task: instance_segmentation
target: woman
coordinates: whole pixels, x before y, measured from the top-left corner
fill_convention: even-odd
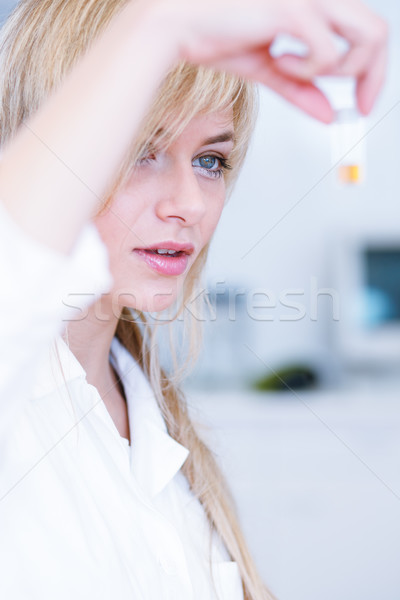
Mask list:
[[[165,374],[158,364],[153,322],[144,315],[172,308],[180,314],[196,290],[209,243],[230,188],[242,164],[254,118],[254,90],[243,78],[262,81],[324,122],[332,120],[332,108],[311,81],[318,74],[349,74],[358,78],[358,100],[361,111],[369,112],[380,87],[385,59],[385,26],[358,2],[340,1],[332,9],[322,1],[303,2],[251,0],[244,6],[223,0],[217,2],[96,0],[24,0],[4,27],[1,42],[1,117],[0,221],[3,264],[1,398],[2,483],[1,490],[0,594],[5,598],[174,598],[266,599],[272,597],[260,580],[239,529],[232,505],[213,457],[195,432],[174,376]],[[268,50],[278,32],[299,36],[310,48],[309,56],[302,60],[288,56],[273,60]],[[343,34],[352,45],[345,55],[339,55],[330,35],[333,31]]]

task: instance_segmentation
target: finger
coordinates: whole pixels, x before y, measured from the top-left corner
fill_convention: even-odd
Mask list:
[[[358,106],[361,113],[366,115],[370,113],[382,88],[386,73],[387,61],[387,50],[385,46],[376,55],[369,69],[362,75],[358,79],[356,89],[356,94]]]
[[[349,49],[348,51],[343,57],[341,62],[335,70],[333,74],[342,77],[359,77],[366,72],[370,65],[376,50],[366,45],[360,45]]]
[[[318,63],[310,58],[309,56],[303,57],[296,55],[286,54],[274,59],[276,69],[289,77],[305,81],[309,81],[313,79],[317,76],[328,74],[339,67],[339,55],[332,56],[328,59],[319,58]]]
[[[245,53],[225,59],[216,65],[219,69],[235,73],[237,75],[266,85],[287,100],[311,116],[325,123],[331,123],[334,118],[334,112],[329,102],[322,92],[315,86],[311,83],[290,77],[276,69],[274,61],[270,56],[267,49],[263,48],[256,51]]]
[[[266,73],[262,79],[263,83],[278,93],[288,101],[296,106],[309,115],[326,124],[332,123],[335,117],[335,113],[328,100],[321,90],[311,83],[289,78],[283,75],[279,75],[275,72]]]
[[[274,58],[277,70],[281,71],[290,77],[306,81],[310,81],[315,77],[330,72],[340,64],[341,59],[341,55],[334,38],[332,31],[324,19],[312,14],[307,13],[296,20],[295,28],[292,34],[306,44],[308,48],[308,52],[305,56],[301,56],[292,54],[285,54]]]
[[[387,26],[384,20],[373,12],[364,4],[357,0],[346,0],[345,11],[341,2],[327,2],[325,6],[326,16],[334,31],[343,37],[353,46],[364,45],[374,47],[380,44],[384,44],[387,37]]]
[[[375,70],[375,64],[383,71],[385,71],[386,61],[382,61],[382,52],[385,58],[387,53],[386,34],[382,32],[378,38],[374,40],[372,37],[367,39],[362,42],[352,42],[352,46],[343,56],[340,64],[335,71],[334,75],[343,76],[349,76],[360,77],[372,69]],[[376,31],[374,36],[377,36]]]
[[[388,29],[385,21],[373,13],[365,6],[356,0],[348,0],[345,11],[340,11],[337,3],[329,3],[328,8],[329,12],[328,17],[335,32],[346,38],[350,45],[350,49],[344,56],[341,64],[333,74],[342,76],[354,76],[357,80],[357,95],[360,110],[366,114],[371,110],[385,79],[385,74],[387,66],[387,47]]]

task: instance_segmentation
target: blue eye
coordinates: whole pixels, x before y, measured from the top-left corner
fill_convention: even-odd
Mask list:
[[[212,169],[215,165],[217,161],[216,157],[214,156],[204,156],[199,158],[199,162],[200,164],[203,168]]]
[[[217,178],[222,176],[226,170],[232,169],[225,158],[220,157],[212,155],[204,155],[193,160],[193,166],[200,167],[202,171],[206,176],[211,177]]]

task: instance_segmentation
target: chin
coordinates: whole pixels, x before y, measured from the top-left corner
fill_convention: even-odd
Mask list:
[[[176,302],[177,296],[176,292],[164,292],[160,291],[152,294],[137,294],[129,293],[121,294],[118,299],[119,308],[128,308],[143,312],[160,312],[165,310],[172,306]]]

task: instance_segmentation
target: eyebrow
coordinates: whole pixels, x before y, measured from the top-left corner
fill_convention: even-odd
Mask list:
[[[211,137],[204,140],[201,144],[201,146],[205,145],[209,145],[226,142],[230,141],[234,142],[235,140],[234,134],[233,131],[227,131],[215,136]]]
[[[228,130],[218,135],[207,138],[201,142],[200,146],[205,146],[219,143],[230,142],[236,142],[235,136],[233,130]],[[164,131],[163,128],[159,128],[154,135],[153,140],[148,142],[146,148],[152,148],[157,142],[157,138],[162,135]]]

